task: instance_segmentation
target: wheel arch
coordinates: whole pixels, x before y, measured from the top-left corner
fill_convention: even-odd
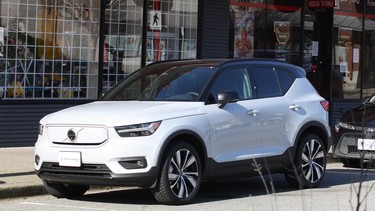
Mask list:
[[[165,153],[173,144],[174,143],[180,141],[185,141],[193,146],[197,151],[199,155],[202,167],[202,172],[204,176],[207,172],[208,159],[207,158],[207,149],[202,138],[196,133],[194,131],[186,130],[182,130],[173,133],[169,136],[163,144],[160,151],[158,155],[157,161],[158,171],[160,175],[161,164],[164,157]]]
[[[295,139],[295,143],[293,147],[293,155],[294,155],[299,144],[299,140],[304,136],[310,133],[312,133],[318,135],[323,142],[326,150],[327,152],[331,143],[330,144],[330,139],[329,132],[323,124],[317,121],[311,121],[313,122],[309,122],[302,126],[297,135]]]

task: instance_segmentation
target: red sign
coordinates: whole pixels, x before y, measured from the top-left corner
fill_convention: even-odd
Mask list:
[[[335,6],[335,0],[308,0],[307,5],[308,8],[334,8]]]

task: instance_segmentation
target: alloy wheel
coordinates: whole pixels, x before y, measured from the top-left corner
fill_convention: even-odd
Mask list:
[[[302,164],[301,162],[303,174],[306,180],[307,180],[311,183],[314,183],[320,180],[320,178],[324,175],[325,167],[325,156],[324,149],[318,140],[314,139],[312,139],[306,143],[303,149],[302,154]]]
[[[193,153],[186,149],[179,149],[171,159],[169,164],[168,175],[169,182],[171,191],[179,198],[188,198],[192,193],[198,184],[199,174],[199,168],[197,160]]]

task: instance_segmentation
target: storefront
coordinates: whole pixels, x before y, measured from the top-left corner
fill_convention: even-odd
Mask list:
[[[152,62],[166,60],[196,58],[198,0],[181,1],[177,0],[161,1],[157,0],[5,0],[0,0],[0,134],[0,146],[32,144],[36,141],[39,119],[47,113],[67,107],[92,101],[98,98],[100,93],[110,88],[120,80],[141,67]]]
[[[96,100],[100,94],[139,68],[153,62],[167,60],[203,58],[255,58],[264,57],[280,59],[304,67],[310,80],[322,96],[331,101],[331,118],[332,122],[343,110],[372,93],[375,87],[374,55],[375,1],[371,0],[233,0],[218,1],[214,0],[8,0],[0,0],[0,146],[33,145],[36,139],[39,119],[46,114],[63,108]]]
[[[232,34],[233,58],[269,57],[279,59],[302,66],[306,71],[309,79],[321,95],[330,101],[331,110],[330,114],[331,126],[335,121],[342,113],[346,109],[360,103],[363,98],[372,95],[375,91],[375,56],[375,37],[375,1],[371,0],[310,0],[302,1],[282,0],[264,1],[230,0],[232,27]]]

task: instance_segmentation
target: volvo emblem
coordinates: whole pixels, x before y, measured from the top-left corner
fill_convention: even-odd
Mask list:
[[[69,129],[67,133],[68,138],[72,141],[74,141],[76,138],[76,134],[74,130],[73,129]]]

